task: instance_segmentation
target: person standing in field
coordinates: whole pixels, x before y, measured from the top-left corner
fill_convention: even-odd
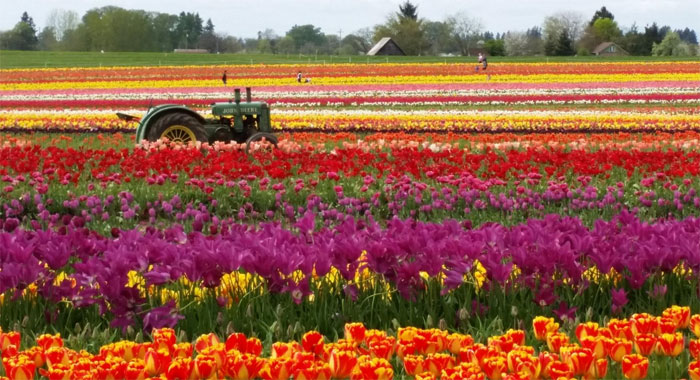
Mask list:
[[[226,69],[223,73],[222,77],[222,81],[225,87],[227,84],[227,71]]]

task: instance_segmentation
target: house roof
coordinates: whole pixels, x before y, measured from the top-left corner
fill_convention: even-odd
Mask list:
[[[609,47],[613,45],[618,49],[624,52],[626,52],[626,51],[613,42],[604,42],[600,44],[591,52],[594,54],[598,54],[603,51]]]
[[[382,49],[385,45],[391,41],[391,43],[393,43],[395,47],[403,53],[403,50],[390,38],[392,37],[384,37],[371,48],[366,54],[367,55],[374,55]]]

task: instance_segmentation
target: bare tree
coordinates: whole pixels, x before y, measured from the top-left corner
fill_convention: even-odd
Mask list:
[[[77,12],[70,10],[54,9],[49,13],[46,26],[53,28],[56,40],[61,42],[66,32],[77,28],[80,22],[79,16]]]
[[[506,33],[504,40],[506,52],[507,56],[519,56],[528,55],[528,40],[527,35],[523,32],[510,32],[510,31]]]
[[[544,18],[544,39],[557,39],[565,29],[568,35],[575,44],[578,41],[582,35],[584,27],[587,24],[582,14],[577,12],[560,12]]]
[[[480,37],[483,27],[480,19],[470,17],[466,12],[459,12],[454,15],[449,17],[444,22],[451,27],[453,31],[453,36],[462,55],[470,55],[470,49],[477,45],[476,44]]]

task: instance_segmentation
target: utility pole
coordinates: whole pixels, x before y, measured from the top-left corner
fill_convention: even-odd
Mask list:
[[[342,44],[342,29],[340,29],[339,32],[339,38],[338,51],[338,55],[340,55],[340,51]]]

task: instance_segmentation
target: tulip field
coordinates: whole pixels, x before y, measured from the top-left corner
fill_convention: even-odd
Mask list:
[[[484,72],[467,63],[327,64],[94,67],[90,68],[0,69],[0,378],[19,379],[440,379],[700,379],[700,155],[700,61],[494,63]],[[164,141],[135,143],[136,123],[117,119],[116,112],[142,117],[151,105],[182,103],[206,116],[211,103],[230,101],[234,88],[252,87],[253,99],[269,103],[273,130],[280,139],[277,149],[257,143],[247,155],[242,144],[213,142],[184,146]],[[219,78],[224,69],[229,70],[226,87]],[[296,83],[298,70],[311,82]]]

